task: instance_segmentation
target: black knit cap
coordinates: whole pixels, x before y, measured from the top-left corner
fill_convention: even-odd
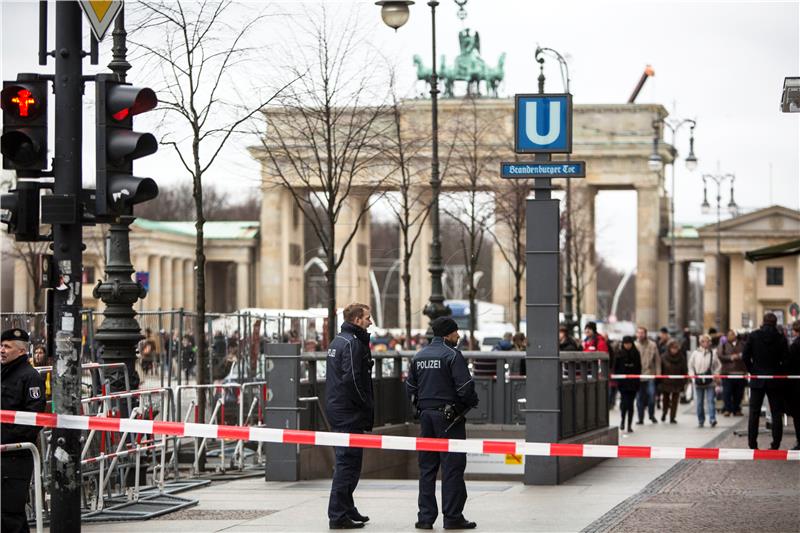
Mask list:
[[[14,328],[3,331],[0,340],[0,342],[5,341],[16,341],[29,342],[29,336],[27,332],[21,329],[17,328]]]
[[[431,326],[435,337],[444,337],[448,335],[453,332],[458,330],[458,326],[456,322],[452,319],[448,317],[440,317],[431,322]]]
[[[626,343],[634,344],[634,337],[629,335],[623,337],[622,342],[623,344]]]

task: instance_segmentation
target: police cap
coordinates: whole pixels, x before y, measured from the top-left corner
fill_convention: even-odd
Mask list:
[[[0,342],[5,341],[16,341],[29,342],[29,336],[27,332],[21,329],[17,328],[14,328],[3,331],[0,340]]]
[[[444,337],[448,335],[453,332],[458,330],[458,326],[456,322],[452,319],[448,317],[440,317],[431,322],[431,326],[435,337]]]

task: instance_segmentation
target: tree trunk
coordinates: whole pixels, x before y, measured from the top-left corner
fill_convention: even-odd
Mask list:
[[[411,306],[410,283],[410,279],[409,264],[410,256],[406,255],[403,262],[403,272],[402,279],[403,283],[405,324],[406,337],[404,345],[406,349],[411,349]]]
[[[335,248],[335,228],[333,222],[333,216],[328,219],[332,222],[329,226],[329,234],[330,244],[328,248],[326,257],[327,267],[326,275],[327,287],[328,332],[329,342],[333,340],[338,332],[337,322],[336,293],[336,286],[337,270]]]
[[[520,333],[521,315],[521,273],[515,273],[515,294],[514,298],[515,312],[515,331]]]
[[[470,335],[469,344],[469,349],[476,350],[477,346],[475,339],[475,331],[477,328],[477,311],[476,292],[471,275],[469,286],[469,305],[470,309],[469,330]]]

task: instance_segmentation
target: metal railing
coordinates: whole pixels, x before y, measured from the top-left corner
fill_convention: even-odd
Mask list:
[[[0,445],[0,453],[6,453],[21,450],[28,450],[32,455],[34,468],[32,481],[34,485],[34,500],[36,527],[37,533],[42,533],[43,529],[43,499],[42,484],[41,461],[38,448],[34,444],[27,442],[17,443]]]

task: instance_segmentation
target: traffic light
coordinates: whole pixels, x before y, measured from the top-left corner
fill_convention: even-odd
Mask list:
[[[4,81],[1,98],[3,115],[2,152],[4,169],[19,170],[39,170],[47,168],[47,153],[48,149],[47,134],[47,94],[48,82],[44,80],[32,80],[30,81]],[[36,77],[36,75],[20,75],[19,78]]]
[[[150,88],[138,88],[115,80],[113,76],[106,74],[98,74],[96,78],[96,147],[97,165],[96,188],[96,216],[105,217],[131,213],[133,205],[153,199],[158,195],[158,187],[153,179],[133,176],[133,160],[155,153],[158,147],[156,139],[152,134],[134,132],[132,117],[156,108],[157,101],[155,94]]]
[[[16,188],[5,194],[0,195],[0,209],[9,211],[0,217],[1,222],[8,224],[8,233],[15,235],[17,241],[37,241],[39,236],[39,204],[40,196],[38,183],[21,181]]]

